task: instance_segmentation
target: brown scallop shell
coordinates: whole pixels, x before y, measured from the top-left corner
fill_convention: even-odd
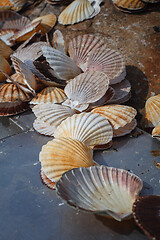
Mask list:
[[[3,71],[4,72],[9,75],[12,73],[12,70],[7,60],[1,55],[0,56],[0,81],[2,81],[7,78],[6,77],[1,71],[2,69]]]
[[[134,202],[133,207],[133,215],[136,223],[144,232],[150,239],[155,240],[159,240],[160,238],[160,214],[159,216],[160,210],[160,196],[152,195],[147,195],[149,196],[141,197],[140,197]]]
[[[108,105],[106,106],[98,107],[92,110],[92,112],[97,113],[107,118],[107,119],[111,124],[113,128],[113,131],[114,137],[121,136],[127,134],[132,131],[135,127],[136,125],[136,121],[133,121],[137,113],[135,109],[131,107],[123,105]]]
[[[84,72],[86,68],[86,64],[89,53],[93,51],[93,52],[102,47],[105,43],[102,37],[98,37],[94,35],[90,35],[86,34],[85,35],[81,35],[76,37],[71,40],[69,44],[68,51],[70,56],[77,65],[78,66],[79,66]]]
[[[94,165],[94,163],[92,157],[93,153],[91,149],[84,144],[79,141],[74,139],[65,138],[61,138],[59,139],[54,139],[43,146],[41,151],[39,155],[39,159],[41,163],[42,169],[46,176],[53,182],[57,182],[63,173],[73,168],[82,167],[80,166],[87,167]]]
[[[29,107],[28,103],[24,102],[17,100],[19,101],[11,102],[0,102],[0,116],[10,116],[18,114],[23,112],[29,109]]]
[[[31,104],[39,104],[44,103],[42,104],[49,103],[59,103],[63,102],[66,98],[66,96],[63,90],[59,88],[55,87],[48,87],[44,89],[34,98],[32,100],[30,103]]]
[[[4,58],[8,60],[10,57],[10,56],[13,52],[13,50],[7,45],[6,44],[1,38],[0,40],[0,55],[4,57]]]
[[[124,0],[126,1],[122,0],[112,0],[115,6],[116,7],[120,10],[123,11],[127,10],[132,11],[137,11],[141,10],[145,8],[146,4],[144,3],[140,0],[126,0],[128,1]]]

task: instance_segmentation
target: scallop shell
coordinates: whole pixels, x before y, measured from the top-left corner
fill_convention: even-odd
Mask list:
[[[160,142],[160,125],[158,125],[153,129],[152,133],[152,137],[155,138],[157,138]]]
[[[109,215],[116,219],[116,220],[121,221],[131,216],[132,212],[132,206],[143,186],[141,179],[125,170],[121,169],[103,166],[93,166],[95,167],[84,168],[80,168],[74,169],[64,174],[63,175],[56,185],[57,194],[70,205],[85,211],[97,214]]]
[[[0,102],[0,116],[9,116],[18,114],[23,112],[29,109],[29,107],[28,103],[24,102],[17,100],[19,101],[9,102]]]
[[[40,175],[41,179],[44,184],[48,186],[46,187],[48,187],[52,189],[56,189],[55,188],[56,183],[51,181],[48,177],[47,179],[47,177],[41,168]]]
[[[66,80],[69,80],[80,74],[81,72],[80,68],[78,68],[76,64],[72,61],[72,59],[68,57],[68,56],[64,54],[60,51],[56,49],[54,49],[50,47],[44,46],[46,47],[42,47],[43,54],[45,57],[47,61],[51,67],[52,68],[53,68],[55,72],[55,76],[58,78]]]
[[[124,79],[124,80],[119,83],[118,83],[114,85],[112,85],[112,89],[113,88],[115,93],[113,97],[113,98],[108,102],[113,104],[116,103],[120,104],[125,102],[129,100],[131,96],[131,86],[130,82],[126,79]]]
[[[52,43],[53,48],[54,48],[60,51],[65,54],[66,52],[66,48],[63,36],[60,30],[56,30],[53,34]]]
[[[102,37],[98,37],[93,35],[84,34],[86,35],[82,35],[78,36],[77,37],[72,39],[69,44],[68,51],[70,56],[77,65],[78,66],[84,71],[85,71],[86,65],[85,67],[87,60],[88,56],[91,51],[95,51],[101,47],[105,44],[104,39],[103,41]]]
[[[132,131],[135,126],[136,126],[136,121],[132,122],[134,119],[137,113],[135,109],[131,107],[123,105],[108,105],[106,106],[98,107],[92,110],[93,113],[97,113],[107,118],[108,122],[109,121],[113,128],[113,133],[114,137],[121,136],[127,134]],[[129,124],[131,125],[128,125]]]
[[[24,41],[31,37],[34,33],[39,31],[40,30],[40,26],[41,20],[37,21],[33,23],[31,23],[27,25],[21,30],[20,30],[17,32],[11,37],[10,38],[11,41],[15,41],[19,42]]]
[[[73,168],[82,167],[80,166],[87,167],[94,165],[94,163],[92,157],[93,153],[91,149],[83,143],[77,140],[73,139],[66,138],[62,138],[60,139],[54,139],[43,146],[41,151],[39,155],[39,159],[41,163],[42,169],[46,176],[53,182],[57,182],[63,173]]]
[[[144,125],[144,127],[155,127],[160,124],[160,94],[157,95],[149,98],[148,98],[145,104],[145,107],[143,115],[143,119],[142,121]]]
[[[108,79],[106,75],[104,73],[96,72],[87,72],[81,74],[75,78],[70,81],[66,86],[64,90],[64,91],[70,101],[71,108],[72,107],[80,111],[82,110],[80,105],[87,104],[86,109],[88,107],[88,103],[96,102],[97,101],[104,96],[104,95],[108,89],[109,85]],[[83,110],[85,109],[84,107]]]
[[[57,128],[54,134],[55,138],[64,138],[62,137],[76,139],[84,143],[89,146],[92,146],[106,144],[112,140],[113,135],[113,131],[111,126],[107,120],[103,117],[98,114],[96,114],[89,112],[91,113],[87,113],[75,114],[73,116],[69,117],[60,124]]]
[[[145,8],[146,4],[144,3],[140,0],[133,0],[135,1],[131,0],[124,1],[120,0],[112,0],[115,6],[116,7],[120,10],[122,11],[126,9],[130,11],[134,11],[141,10]]]
[[[125,76],[125,64],[124,60],[120,54],[119,52],[107,48],[107,45],[103,45],[102,47],[94,51],[95,52],[92,51],[89,55],[87,60],[86,71],[96,71],[103,72],[107,75],[110,80],[110,84],[115,84],[123,80]]]
[[[6,43],[1,40],[3,39],[0,39],[0,55],[4,57],[5,59],[9,59],[11,54],[12,54],[13,50],[7,45],[6,44]]]
[[[55,15],[53,14],[47,14],[49,15],[42,16],[37,18],[32,21],[32,23],[34,23],[38,21],[41,21],[40,26],[40,28],[41,34],[45,34],[45,33],[49,32],[50,29],[55,25],[56,21],[57,20]]]
[[[29,103],[32,104],[39,104],[44,103],[42,104],[49,103],[59,103],[63,102],[66,98],[66,96],[63,90],[59,88],[53,87],[48,87],[44,89],[36,96],[38,97],[33,98],[31,102]]]
[[[16,30],[12,29],[14,30],[10,29],[12,30],[8,29],[10,30],[6,29],[3,29],[5,30],[0,30],[0,39],[4,41],[8,46],[13,46],[15,42],[15,41],[10,40],[13,35],[14,37],[14,35],[16,32]]]
[[[86,0],[74,0],[70,5],[66,7],[60,15],[59,14],[58,22],[64,25],[72,24],[80,22],[86,19],[92,18],[91,17],[94,12],[94,9],[90,1]]]
[[[7,60],[1,55],[0,54],[0,81],[4,80],[5,79],[6,79],[5,75],[1,72],[2,69],[3,71],[4,72],[9,75],[12,73],[12,70]]]
[[[39,58],[42,54],[42,52],[41,47],[43,46],[47,46],[47,43],[43,42],[36,42],[32,44],[17,51],[16,51],[11,55],[17,58],[23,62],[24,62],[29,59],[30,60],[34,61],[35,60]]]
[[[50,136],[54,136],[54,134],[55,130],[60,123],[68,117],[72,116],[76,112],[68,107],[62,105],[56,104],[46,103],[48,104],[39,104],[34,107],[32,109],[34,113],[38,119],[35,123],[34,121],[34,127],[37,132]],[[46,132],[47,132],[47,134],[43,133]]]
[[[153,195],[149,195],[147,196],[138,198],[133,205],[133,215],[136,223],[144,232],[148,237],[154,240],[156,240],[160,239],[160,232],[159,228],[160,224],[160,218],[159,214],[160,210],[160,196]]]
[[[26,0],[10,0],[10,1],[12,5],[12,10],[16,11],[20,11],[23,7],[28,1]]]
[[[3,23],[2,28],[3,29],[11,29],[9,30],[13,29],[17,31],[20,30],[21,30],[27,26],[31,22],[28,18],[17,13],[13,11],[0,11],[0,21]]]
[[[16,73],[17,73],[21,76],[15,80],[21,84],[21,89],[24,84],[25,89],[23,90],[27,91],[26,88],[27,87],[29,92],[33,93],[34,95],[35,93],[35,91],[37,87],[37,83],[35,78],[33,74],[26,66],[23,62],[14,56],[12,56],[11,59],[15,69]]]

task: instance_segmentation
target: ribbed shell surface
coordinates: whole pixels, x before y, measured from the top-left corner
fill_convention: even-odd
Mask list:
[[[107,45],[105,45],[95,51],[90,53],[87,60],[86,71],[95,71],[104,72],[108,77],[110,81],[110,84],[114,84],[121,81],[124,78],[116,78],[117,77],[118,77],[121,75],[125,68],[125,63],[123,58],[120,54],[120,53],[114,50],[110,49],[107,48]],[[116,79],[116,81],[114,81],[114,79],[115,77]]]
[[[147,5],[144,3],[140,0],[112,0],[115,5],[119,8],[122,8],[133,11],[138,10],[144,9],[143,8]]]
[[[76,114],[71,117],[69,117],[60,124],[57,128],[54,134],[55,138],[61,138],[63,137],[76,139],[90,146],[106,144],[112,140],[113,135],[113,131],[111,126],[107,120],[103,117],[98,114],[90,113],[82,113],[80,114]]]
[[[55,24],[57,19],[55,15],[53,14],[49,14],[47,15],[41,16],[33,20],[32,23],[34,23],[38,21],[41,21],[40,26],[41,35],[42,34],[44,34],[48,32]]]
[[[66,55],[60,51],[56,49],[51,48],[46,46],[47,47],[42,47],[43,54],[49,64],[51,68],[53,68],[55,72],[55,76],[58,78],[66,80],[69,80],[75,77],[81,73],[81,69],[73,62],[71,58],[70,58]]]
[[[6,74],[10,75],[12,72],[12,70],[8,62],[4,57],[0,55],[0,69],[2,69]],[[0,81],[4,80],[6,78],[4,74],[0,71]]]
[[[11,54],[12,54],[13,50],[2,40],[0,38],[0,55],[4,57],[5,59],[9,59]]]
[[[132,214],[132,206],[137,196],[141,190],[143,185],[141,179],[135,175],[130,173],[126,170],[103,166],[94,166],[87,168],[82,168],[73,169],[63,175],[56,185],[58,195],[70,205],[83,210],[97,214],[110,215],[116,219],[116,220],[120,221]]]
[[[93,52],[95,51],[104,45],[105,43],[103,39],[99,37],[96,37],[93,35],[84,34],[86,35],[81,35],[74,38],[70,41],[68,51],[70,56],[77,65],[77,66],[81,67],[82,70],[85,71],[85,65],[84,65],[86,62],[89,54],[93,51]]]
[[[46,87],[48,88],[44,88],[35,98],[34,97],[30,103],[31,104],[39,104],[44,103],[42,104],[49,103],[59,103],[63,102],[66,98],[66,96],[63,90],[59,88],[53,87]]]
[[[41,163],[42,169],[47,177],[52,181],[56,182],[57,181],[58,181],[62,174],[67,171],[73,168],[82,167],[80,166],[87,167],[94,165],[94,163],[92,159],[92,150],[83,143],[80,142],[80,141],[67,138],[62,138],[60,139],[54,139],[43,146],[41,151],[39,155],[39,159]]]
[[[70,81],[66,86],[64,90],[66,95],[71,101],[72,107],[76,107],[77,105],[95,102],[99,100],[106,92],[108,90],[109,84],[107,76],[103,73],[97,72],[85,72],[87,73],[83,73],[78,76]]]

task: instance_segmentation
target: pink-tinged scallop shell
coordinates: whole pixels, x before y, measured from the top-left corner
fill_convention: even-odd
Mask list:
[[[136,127],[136,121],[133,121],[137,113],[135,109],[131,107],[123,105],[108,105],[106,106],[98,107],[92,110],[93,113],[97,113],[107,118],[108,122],[109,121],[113,128],[113,133],[114,137],[121,136],[122,136],[129,133],[130,132]]]
[[[155,240],[159,240],[160,238],[160,213],[160,196],[152,195],[147,195],[149,196],[141,197],[140,197],[134,202],[133,207],[133,215],[136,223],[144,232],[150,239]]]
[[[34,113],[38,119],[35,123],[34,121],[34,127],[36,131],[42,134],[50,136],[54,136],[54,134],[55,130],[60,123],[67,118],[75,114],[75,111],[68,107],[62,105],[56,104],[46,103],[48,104],[39,104],[34,107],[32,109]],[[47,132],[47,134],[44,133]]]
[[[0,40],[0,55],[4,57],[4,58],[8,60],[10,57],[10,56],[13,52],[13,50],[7,45],[6,44],[1,38]]]
[[[157,138],[160,142],[160,125],[158,125],[153,129],[152,133],[152,137],[155,138]]]
[[[91,213],[98,214],[109,215],[116,219],[116,220],[121,221],[132,216],[132,206],[134,202],[142,188],[143,184],[140,178],[133,174],[132,174],[125,170],[111,167],[101,166],[93,166],[88,168],[81,168],[73,169],[64,174],[63,175],[56,185],[56,190],[58,195],[66,202],[70,205],[77,208]]]
[[[110,81],[110,84],[115,84],[123,80],[125,76],[125,63],[123,58],[119,52],[107,48],[107,45],[103,45],[102,47],[94,51],[90,52],[90,53],[87,60],[86,70],[84,71],[97,71],[105,73],[108,77]]]
[[[128,10],[131,11],[136,11],[143,10],[146,6],[147,5],[140,0],[126,0],[128,1],[124,0],[126,1],[122,0],[112,0],[116,8],[117,8],[122,11]]]
[[[79,75],[70,81],[66,86],[64,90],[70,102],[70,106],[80,111],[84,110],[88,107],[89,103],[93,103],[97,101],[104,96],[104,95],[108,89],[109,85],[109,82],[107,77],[106,74],[99,72],[93,72],[89,72],[83,73]],[[81,108],[81,105],[85,106]],[[67,104],[69,103],[67,100]]]
[[[47,43],[43,42],[36,42],[26,47],[22,48],[19,50],[16,51],[11,55],[17,58],[23,62],[25,62],[27,60],[31,60],[33,61],[39,58],[42,54],[42,52],[41,47],[43,46],[47,46]]]
[[[62,139],[54,139],[43,146],[41,151],[39,155],[39,159],[41,163],[42,169],[46,176],[53,182],[57,182],[63,173],[73,168],[82,167],[80,166],[87,167],[94,165],[93,158],[92,160],[93,153],[90,147],[79,141],[74,139],[64,138],[60,138]]]
[[[60,51],[65,54],[66,52],[66,48],[63,36],[60,30],[56,30],[53,34],[52,43],[53,48],[54,48]]]
[[[1,55],[0,56],[0,81],[1,81],[7,78],[6,77],[1,71],[2,69],[3,71],[4,72],[9,75],[12,73],[12,70],[7,60]]]
[[[59,103],[63,102],[66,98],[66,96],[63,90],[59,88],[55,87],[48,87],[44,89],[34,98],[32,100],[30,103],[31,104],[39,104],[44,103],[42,104],[51,103]]]
[[[41,16],[33,20],[32,23],[34,23],[38,21],[41,21],[40,26],[40,28],[41,34],[45,34],[45,33],[49,32],[49,31],[55,24],[57,19],[55,15],[53,14],[49,14],[47,15]]]
[[[55,189],[55,187],[56,183],[51,181],[45,174],[42,169],[42,167],[40,171],[40,176],[42,181],[46,186],[47,184],[47,188],[48,187],[51,189]]]
[[[45,46],[43,47],[42,48],[43,54],[50,66],[50,67],[54,69],[55,73],[55,77],[59,78],[60,79],[69,80],[73,78],[81,73],[81,69],[77,67],[77,65],[73,62],[71,58],[64,54],[60,51],[56,49],[54,49],[50,47]]]
[[[40,26],[41,20],[40,20],[38,21],[37,21],[33,23],[31,23],[27,25],[21,30],[20,30],[17,32],[11,37],[10,38],[9,40],[11,41],[15,41],[19,42],[24,41],[30,38],[35,32],[39,32],[40,28]]]
[[[55,138],[63,138],[61,137],[67,138],[71,138],[76,139],[84,143],[89,146],[92,146],[106,144],[111,141],[113,136],[113,132],[112,128],[110,124],[106,118],[99,115],[100,114],[96,114],[89,112],[91,113],[87,113],[75,114],[73,116],[69,117],[60,124],[57,128],[54,134]]]
[[[30,92],[34,94],[35,94],[35,90],[37,89],[37,82],[33,74],[27,67],[23,62],[14,56],[12,56],[11,59],[15,69],[16,73],[18,73],[20,77],[19,77],[15,80],[21,85],[21,89],[24,85],[24,89],[26,92],[28,87],[28,92]]]
[[[66,7],[60,15],[59,14],[58,22],[64,25],[72,24],[80,22],[86,19],[87,19],[91,18],[94,13],[94,7],[93,7],[91,2],[87,0],[74,0],[70,5]]]
[[[158,95],[150,97],[151,98],[148,98],[145,104],[145,107],[143,111],[143,117],[142,122],[144,127],[155,127],[160,124],[160,94],[158,94]]]
[[[131,86],[130,82],[126,79],[125,79],[119,83],[112,85],[112,89],[113,88],[115,93],[113,97],[109,102],[109,103],[113,103],[113,104],[117,103],[120,104],[125,102],[129,100],[131,96]]]
[[[95,51],[104,45],[105,43],[102,37],[98,37],[93,35],[84,34],[86,35],[81,35],[76,37],[71,40],[69,44],[68,51],[70,56],[77,65],[78,66],[84,71],[85,71],[87,59],[91,51]]]

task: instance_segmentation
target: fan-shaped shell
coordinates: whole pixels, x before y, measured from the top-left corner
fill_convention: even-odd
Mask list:
[[[114,4],[118,9],[123,11],[124,8],[124,10],[126,9],[132,11],[140,10],[145,9],[143,8],[147,5],[144,3],[140,0],[133,0],[135,1],[131,0],[124,1],[122,0],[112,0]]]
[[[56,104],[46,103],[48,104],[39,104],[34,107],[32,109],[34,113],[38,119],[35,123],[34,121],[34,129],[40,133],[45,134],[44,132],[47,132],[46,136],[47,135],[53,136],[55,130],[60,123],[68,117],[73,116],[71,115],[75,114],[75,111],[68,107],[62,105]]]
[[[160,125],[158,125],[153,129],[152,133],[152,137],[155,138],[157,138],[160,142]]]
[[[66,48],[62,33],[60,32],[62,31],[57,30],[53,33],[52,44],[53,48],[54,48],[60,51],[65,54],[66,52]]]
[[[153,240],[157,240],[160,239],[160,232],[159,228],[160,224],[160,218],[159,214],[160,210],[160,196],[153,195],[149,195],[147,196],[138,198],[133,205],[133,214],[135,221],[140,228],[145,232],[145,234]]]
[[[68,51],[70,56],[77,65],[78,66],[84,71],[85,71],[87,58],[91,51],[95,51],[104,45],[104,39],[103,41],[102,37],[98,37],[93,35],[84,34],[86,35],[81,35],[74,38],[70,41]]]
[[[3,84],[0,88],[0,102],[14,102],[20,100],[26,102],[30,101],[31,97],[17,86],[14,84]]]
[[[125,102],[129,100],[131,96],[130,90],[131,92],[131,86],[130,82],[126,79],[125,79],[119,83],[112,85],[112,89],[113,88],[115,93],[113,97],[109,102],[110,103],[116,103],[120,104]]]
[[[114,136],[118,136],[125,135],[125,131],[126,129],[126,134],[129,134],[129,128],[131,132],[135,126],[135,121],[133,124],[132,120],[134,119],[137,113],[135,109],[131,107],[123,105],[108,105],[106,106],[98,107],[92,110],[93,113],[97,113],[107,118],[108,122],[109,121],[113,128],[113,132]],[[127,124],[129,124],[132,122],[132,124],[128,126]],[[131,130],[130,128],[131,126]],[[122,129],[123,128],[125,129]]]
[[[103,45],[102,47],[98,49],[93,52],[93,50],[89,55],[87,61],[86,71],[96,71],[103,72],[108,76],[110,80],[110,84],[115,84],[123,80],[125,76],[126,75],[121,73],[124,72],[125,74],[125,64],[124,60],[121,55],[117,51],[113,50],[107,48],[107,45]],[[122,77],[119,76],[122,74]]]
[[[53,14],[47,14],[49,15],[42,16],[37,18],[32,21],[32,23],[34,23],[38,21],[41,21],[40,26],[40,30],[42,34],[45,34],[46,33],[55,25],[56,21],[56,16]]]
[[[43,146],[41,151],[39,155],[39,159],[41,163],[42,169],[45,174],[50,180],[54,182],[58,181],[62,174],[70,169],[83,166],[84,167],[88,167],[94,165],[92,158],[93,153],[92,152],[91,148],[87,147],[83,142],[82,144],[79,140],[64,138],[60,138],[62,139],[54,139]]]
[[[18,101],[10,102],[0,102],[0,116],[9,116],[18,114],[25,111],[29,109],[29,107],[28,103],[20,101],[19,99]]]
[[[10,36],[10,40],[19,42],[24,41],[31,37],[34,33],[39,31],[40,29],[40,25],[41,21],[37,21],[33,23],[31,23],[27,25],[21,30],[20,30],[17,32],[11,37]]]
[[[70,81],[66,86],[64,90],[67,96],[70,101],[71,107],[76,108],[76,109],[81,111],[80,106],[81,105],[90,103],[98,101],[101,97],[103,97],[107,90],[108,90],[109,84],[107,76],[103,73],[97,72],[87,72],[79,75],[75,78]]]
[[[12,70],[8,62],[4,57],[0,55],[0,81],[4,80],[6,77],[5,76],[1,71],[1,70],[7,74],[10,75],[12,72]]]
[[[66,96],[63,90],[59,88],[53,87],[48,87],[44,89],[36,96],[38,97],[33,98],[31,102],[29,103],[32,104],[39,104],[44,103],[42,104],[49,103],[59,103],[63,102],[66,98]]]
[[[137,196],[141,190],[143,185],[141,180],[137,176],[126,171],[122,169],[118,169],[110,167],[102,166],[94,166],[94,167],[74,169],[64,174],[56,185],[58,195],[70,205],[83,210],[97,214],[110,215],[119,221],[124,219],[132,214],[132,206]]]
[[[55,138],[61,138],[63,137],[76,139],[90,146],[106,144],[112,140],[113,134],[112,128],[108,121],[103,117],[98,114],[96,114],[89,112],[91,113],[87,113],[75,114],[73,116],[69,117],[60,124],[57,128],[54,134]]]
[[[68,56],[64,54],[60,51],[56,49],[54,49],[50,47],[42,47],[43,54],[45,57],[50,66],[53,68],[55,72],[55,76],[58,78],[66,80],[69,80],[80,74],[81,72],[80,68],[78,68],[76,64],[72,61],[72,59],[68,57]]]
[[[0,39],[0,55],[4,57],[5,59],[9,59],[11,54],[12,54],[13,50],[7,45],[6,44],[6,43],[1,40],[3,39]]]
[[[60,15],[59,14],[58,22],[64,25],[72,24],[80,22],[86,19],[89,19],[92,14],[94,13],[94,9],[90,1],[86,0],[74,0],[70,5],[66,7]]]
[[[152,97],[151,97],[146,101],[145,106],[143,117],[143,123],[145,127],[155,127],[160,124],[160,94],[157,95]]]
[[[42,54],[41,46],[42,48],[42,46],[46,46],[48,44],[44,42],[36,42],[32,44],[19,50],[16,51],[11,55],[17,58],[23,62],[25,62],[25,60],[29,60],[28,59],[33,61],[40,57]]]

